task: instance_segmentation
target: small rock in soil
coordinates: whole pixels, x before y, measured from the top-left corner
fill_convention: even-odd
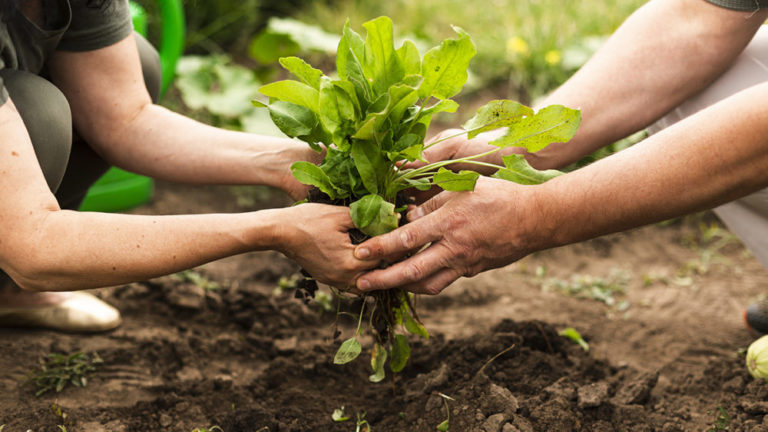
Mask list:
[[[487,392],[487,396],[481,399],[481,408],[486,416],[501,412],[511,417],[519,408],[517,399],[515,397],[509,390],[494,383],[490,383]]]
[[[482,430],[485,432],[501,432],[503,426],[507,421],[508,417],[502,413],[498,413],[493,415],[492,415],[486,419],[482,426]]]
[[[205,290],[200,286],[193,284],[180,284],[169,289],[166,293],[166,298],[168,303],[177,308],[195,311],[200,311],[203,307],[205,299]]]
[[[569,381],[567,377],[562,377],[547,387],[542,390],[551,398],[558,397],[562,398],[566,400],[571,400],[576,397],[576,389],[574,385]]]
[[[578,396],[578,407],[581,409],[597,407],[603,404],[608,399],[610,387],[607,382],[602,382],[593,383],[580,387],[577,392]]]
[[[641,375],[636,379],[630,381],[621,387],[616,393],[613,402],[620,405],[643,404],[649,400],[651,392],[658,382],[659,372],[653,371]]]
[[[520,432],[520,430],[516,427],[513,425],[509,423],[506,423],[502,428],[502,432]]]

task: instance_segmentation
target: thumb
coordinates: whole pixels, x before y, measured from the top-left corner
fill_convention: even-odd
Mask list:
[[[407,217],[409,221],[414,221],[435,211],[441,207],[453,196],[454,192],[443,191],[414,209],[408,212]]]

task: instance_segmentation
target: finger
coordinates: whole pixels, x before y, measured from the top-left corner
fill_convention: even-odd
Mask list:
[[[437,295],[463,275],[460,272],[451,268],[446,268],[437,272],[425,279],[417,283],[405,285],[401,287],[404,290],[418,294]]]
[[[421,205],[408,212],[407,216],[408,222],[413,222],[435,211],[444,205],[449,199],[453,197],[454,193],[447,191],[443,191],[428,200]]]
[[[393,256],[413,250],[418,248],[441,237],[440,231],[436,229],[437,224],[419,223],[411,223],[388,233],[374,237],[359,245],[355,250],[355,257],[362,260],[377,260],[389,256]]]
[[[357,279],[356,284],[357,288],[362,291],[369,291],[389,289],[402,286],[419,283],[434,274],[447,268],[444,263],[448,262],[450,253],[448,249],[437,244],[433,245],[405,260],[397,263],[388,268],[367,273]]]

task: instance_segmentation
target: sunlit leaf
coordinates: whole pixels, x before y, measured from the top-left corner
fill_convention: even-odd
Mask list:
[[[509,155],[502,158],[506,167],[497,171],[492,177],[506,180],[525,185],[534,185],[543,183],[564,173],[556,170],[537,170],[529,165],[523,155]]]
[[[334,364],[345,364],[350,362],[359,356],[362,350],[361,344],[357,340],[354,336],[353,338],[348,339],[342,343],[334,358]]]

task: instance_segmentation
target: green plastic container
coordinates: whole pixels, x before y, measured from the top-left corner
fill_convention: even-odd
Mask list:
[[[150,178],[125,171],[118,168],[111,168],[108,172],[92,185],[79,209],[81,211],[116,212],[133,208],[146,203],[152,198],[154,190],[154,181]],[[183,47],[185,36],[185,23],[182,4],[180,0],[158,0],[160,8],[162,24],[162,39],[159,51],[162,70],[162,94],[168,88],[174,76],[176,64],[183,51]],[[134,29],[146,37],[147,21],[146,11],[135,2],[130,3]]]

